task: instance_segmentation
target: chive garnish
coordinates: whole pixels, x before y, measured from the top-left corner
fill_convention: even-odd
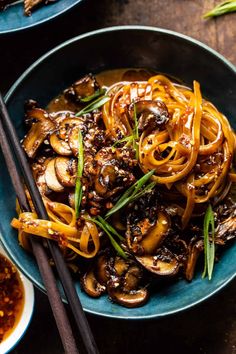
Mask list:
[[[83,172],[84,162],[84,158],[83,139],[82,134],[80,129],[79,128],[78,135],[78,160],[77,173],[77,177],[75,189],[75,209],[77,219],[79,215],[79,211],[82,198],[82,186],[81,179]]]
[[[96,90],[94,94],[91,95],[80,99],[81,102],[89,102],[100,96],[105,94],[106,90],[106,89],[103,88],[101,89]]]
[[[229,0],[224,2],[223,2],[214,7],[213,9],[204,15],[204,18],[207,18],[219,16],[224,14],[229,13],[236,11],[236,1],[234,0]]]
[[[118,200],[116,204],[114,205],[112,209],[110,209],[106,215],[106,218],[110,217],[113,214],[122,208],[147,192],[147,188],[148,186],[148,191],[149,190],[154,187],[156,183],[154,182],[151,183],[146,187],[141,192],[141,189],[145,183],[149,180],[150,177],[154,174],[155,170],[151,170],[143,176],[130,187],[124,193]]]
[[[113,236],[117,236],[120,240],[124,240],[124,238],[106,221],[100,216],[98,216],[98,219],[92,218],[83,218],[86,220],[91,221],[98,225],[108,236],[112,245],[119,255],[125,259],[129,258],[128,257],[122,248],[116,241]]]
[[[128,144],[132,143],[133,139],[133,137],[134,136],[130,135],[128,136],[116,141],[112,146],[114,147],[118,144],[125,142],[128,143],[125,145],[130,145]]]
[[[214,266],[215,254],[215,245],[214,241],[215,229],[214,217],[214,213],[210,204],[209,205],[205,214],[203,226],[204,240],[204,270],[202,276],[203,277],[205,277],[207,273],[208,275],[208,279],[211,280]],[[211,242],[210,239],[209,234],[211,235]],[[209,232],[209,228],[211,228],[211,231]]]
[[[113,147],[120,143],[126,142],[126,144],[127,146],[132,144],[133,148],[135,151],[135,157],[138,161],[139,155],[139,147],[137,142],[139,138],[138,127],[138,122],[137,118],[136,107],[135,103],[133,104],[134,110],[134,127],[132,131],[132,134],[117,141],[113,144]]]
[[[89,113],[99,108],[104,105],[104,104],[110,100],[110,97],[106,95],[104,95],[95,100],[89,104],[75,115],[77,116],[81,116],[81,115]]]

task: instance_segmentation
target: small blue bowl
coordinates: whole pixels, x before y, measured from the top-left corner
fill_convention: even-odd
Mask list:
[[[23,2],[20,2],[8,7],[7,9],[0,13],[0,19],[1,17],[0,26],[0,34],[10,33],[33,27],[34,26],[41,24],[54,18],[70,9],[81,2],[83,0],[59,0],[59,1],[41,7],[32,12],[32,16],[25,16],[24,13]]]
[[[236,68],[220,55],[202,43],[180,34],[162,29],[138,26],[125,26],[104,29],[85,34],[67,41],[45,55],[36,62],[20,77],[7,94],[6,98],[9,111],[20,137],[24,134],[22,122],[24,113],[23,108],[24,101],[29,98],[35,99],[43,106],[70,84],[86,73],[124,67],[142,67],[151,68],[163,73],[179,78],[190,87],[194,79],[200,82],[203,95],[213,102],[228,118],[236,129]],[[210,297],[221,289],[236,276],[236,265],[235,261],[236,243],[225,249],[219,261],[215,266],[213,280],[201,279],[202,268],[197,273],[193,281],[189,283],[182,279],[175,279],[161,286],[157,284],[153,287],[149,301],[142,308],[127,309],[113,303],[105,296],[98,299],[89,298],[85,293],[81,292],[79,282],[74,282],[85,311],[90,313],[114,318],[135,319],[157,318],[178,312],[191,307]],[[10,222],[15,214],[15,194],[7,173],[0,173],[0,207],[1,239],[9,255],[25,275],[40,289],[45,290],[36,264],[33,257],[25,252],[18,244],[16,232],[10,226]],[[0,156],[0,171],[6,171],[6,167],[2,156]]]

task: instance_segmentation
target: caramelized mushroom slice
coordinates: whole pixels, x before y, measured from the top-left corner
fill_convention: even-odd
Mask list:
[[[49,140],[51,145],[53,149],[56,153],[64,156],[68,156],[72,155],[72,152],[69,145],[66,141],[59,138],[57,134],[58,133],[54,133],[50,136]]]
[[[68,187],[74,187],[76,182],[76,173],[77,169],[76,166],[76,162],[74,159],[70,159],[66,157],[57,157],[55,160],[55,169],[56,175],[59,181],[63,186]]]
[[[48,163],[52,160],[49,158],[41,162],[39,162],[33,163],[31,167],[32,169],[33,175],[41,195],[45,195],[49,193],[50,191],[45,179],[45,173]]]
[[[172,276],[176,274],[179,270],[180,265],[174,254],[165,248],[166,249],[163,249],[159,250],[159,254],[154,256],[145,256],[147,255],[141,256],[136,256],[137,261],[145,268],[149,271],[157,275],[166,276]]]
[[[106,289],[106,287],[105,286],[100,284],[97,280],[92,269],[89,270],[89,271],[85,273],[81,280],[81,284],[84,291],[90,296],[95,298],[100,296]]]
[[[131,308],[141,306],[146,302],[148,297],[148,293],[147,289],[139,286],[140,281],[143,273],[141,267],[137,263],[132,260],[125,260],[118,256],[109,263],[110,271],[110,279],[107,284],[107,289],[109,296],[113,301],[118,303],[123,306]]]
[[[116,178],[116,171],[115,166],[110,163],[107,163],[103,166],[102,166],[96,176],[95,181],[95,189],[99,196],[105,196],[107,193],[109,189],[109,185],[111,185],[115,182]]]
[[[27,134],[23,141],[23,146],[27,154],[30,158],[34,158],[35,155],[38,149],[43,142],[47,136],[49,134],[54,130],[55,126],[54,122],[51,120],[48,114],[45,110],[39,108],[35,108],[27,113],[27,119],[35,119],[38,121],[34,123],[33,123],[30,130]]]
[[[129,292],[133,290],[133,289],[137,289],[142,277],[142,273],[144,272],[141,272],[139,267],[135,264],[134,264],[130,266],[124,277],[124,280],[123,289],[125,292]]]
[[[147,254],[153,254],[157,249],[158,248],[165,237],[170,226],[170,222],[168,217],[166,213],[159,211],[156,223],[148,232],[141,241],[140,244],[146,255]]]
[[[61,119],[59,115],[56,119],[60,122],[60,129],[53,133],[50,137],[50,143],[55,152],[59,154],[64,156],[68,156],[72,155],[73,150],[71,148],[71,130],[74,126],[75,132],[79,130],[78,129],[83,123],[80,118],[72,117],[67,117],[62,120]],[[77,139],[76,144],[77,142],[76,148],[78,145],[78,131],[77,133]],[[60,114],[65,115],[65,111]],[[68,114],[72,115],[71,114],[70,111]]]
[[[96,277],[101,285],[106,285],[109,279],[109,272],[108,268],[109,256],[107,253],[108,252],[103,252],[98,256],[96,268]]]
[[[64,187],[59,181],[56,174],[55,167],[55,158],[53,158],[47,165],[45,172],[45,180],[48,187],[50,189],[56,192],[60,192],[64,191]]]
[[[74,156],[77,156],[78,154],[78,138],[79,140],[78,128],[76,125],[69,130],[68,137],[68,143],[72,152]]]
[[[165,104],[161,101],[143,100],[141,100],[135,103],[136,111],[138,118],[138,127],[140,131],[143,131],[147,129],[150,131],[161,127],[167,123],[169,119],[169,115],[168,110]],[[131,104],[131,106],[131,111],[133,108]],[[134,115],[131,112],[132,116]]]
[[[148,298],[148,292],[146,288],[142,288],[137,290],[134,290],[128,293],[123,292],[120,288],[116,289],[115,288],[108,285],[107,290],[110,297],[113,301],[118,303],[123,306],[128,308],[132,308],[141,306],[145,304]]]
[[[204,249],[203,242],[204,241],[200,240],[191,245],[191,243],[188,248],[189,253],[188,254],[187,262],[186,266],[185,275],[187,280],[190,281],[193,279],[195,269],[197,260],[200,254],[203,250]]]
[[[65,97],[70,100],[74,102],[80,102],[81,100],[82,99],[93,95],[98,88],[99,90],[99,86],[95,78],[92,74],[89,74],[84,77],[73,84],[71,87],[64,91]]]

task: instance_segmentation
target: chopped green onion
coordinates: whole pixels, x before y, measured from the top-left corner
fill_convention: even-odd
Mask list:
[[[116,241],[113,237],[112,234],[118,237],[122,240],[125,239],[120,235],[119,235],[115,229],[109,224],[100,216],[98,216],[99,222],[97,219],[93,218],[83,218],[86,220],[91,221],[98,225],[108,236],[112,245],[119,255],[125,259],[129,258],[128,257],[122,248]]]
[[[205,214],[203,227],[204,239],[204,270],[202,276],[202,277],[206,277],[206,272],[208,275],[208,279],[211,280],[214,266],[215,254],[215,248],[214,237],[215,233],[214,214],[211,205],[209,205],[207,209]],[[211,241],[210,243],[209,233],[209,229],[211,226]]]
[[[79,211],[82,198],[82,187],[81,178],[83,173],[84,163],[83,139],[82,134],[80,129],[79,128],[78,135],[78,160],[77,173],[77,177],[75,189],[75,208],[76,216],[78,219],[79,214]]]
[[[81,116],[81,115],[89,113],[99,108],[104,105],[104,104],[110,100],[110,97],[105,95],[101,97],[100,97],[89,104],[75,115],[77,116]]]
[[[147,173],[143,176],[137,181],[127,190],[124,193],[118,200],[116,204],[114,205],[112,209],[110,209],[106,215],[106,218],[110,217],[113,214],[128,204],[136,199],[139,192],[141,192],[140,190],[143,186],[149,179],[153,174],[154,174],[155,170],[151,170],[151,171]],[[153,188],[155,184],[155,182],[154,181],[152,187]],[[150,186],[149,184],[149,188],[150,190]]]
[[[224,2],[223,2],[219,4],[210,11],[204,15],[204,18],[214,17],[219,16],[224,14],[229,13],[236,11],[236,1],[234,0],[229,0]]]
[[[118,237],[121,241],[123,241],[126,239],[116,231],[109,223],[100,216],[97,217],[100,222],[104,224],[104,225],[108,230],[109,231],[114,235]]]
[[[138,193],[132,198],[132,202],[133,201],[140,198],[141,197],[152,190],[155,187],[156,183],[157,182],[152,182],[150,183],[146,186]]]
[[[127,145],[131,143],[133,141],[133,137],[134,136],[130,135],[128,136],[116,141],[113,145],[114,148],[117,144],[121,143],[126,142],[127,142]]]
[[[134,128],[132,132],[132,134],[117,141],[113,144],[113,146],[114,148],[117,144],[125,142],[128,143],[125,145],[129,145],[132,144],[133,148],[135,151],[135,156],[138,161],[139,155],[139,147],[137,142],[139,137],[138,130],[138,124],[136,110],[136,106],[134,103]]]
[[[89,102],[100,96],[105,94],[106,90],[107,89],[102,88],[104,89],[99,89],[95,91],[95,93],[89,96],[87,96],[83,98],[80,99],[81,102]]]

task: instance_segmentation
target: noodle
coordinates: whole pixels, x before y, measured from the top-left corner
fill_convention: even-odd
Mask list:
[[[133,84],[124,82],[115,84],[109,92],[112,101],[107,102],[103,111],[103,118],[107,129],[113,135],[117,136],[119,132],[126,136],[130,131],[130,123],[126,125],[125,120],[120,118],[124,116],[124,104],[129,105],[132,101],[145,100],[147,91],[151,86],[148,99],[164,101],[170,115],[170,119],[163,130],[150,131],[146,130],[142,133],[139,143],[139,162],[142,170],[145,174],[150,170],[155,169],[155,173],[152,178],[158,184],[165,185],[169,190],[174,183],[179,193],[186,198],[186,206],[182,218],[183,228],[187,225],[191,217],[195,204],[204,203],[215,197],[219,198],[221,192],[230,181],[236,180],[233,174],[228,174],[230,168],[235,147],[235,140],[233,132],[225,116],[218,111],[211,103],[202,99],[199,82],[194,81],[193,92],[184,86],[173,84],[166,76],[158,75],[151,78],[146,82],[140,82]]]

